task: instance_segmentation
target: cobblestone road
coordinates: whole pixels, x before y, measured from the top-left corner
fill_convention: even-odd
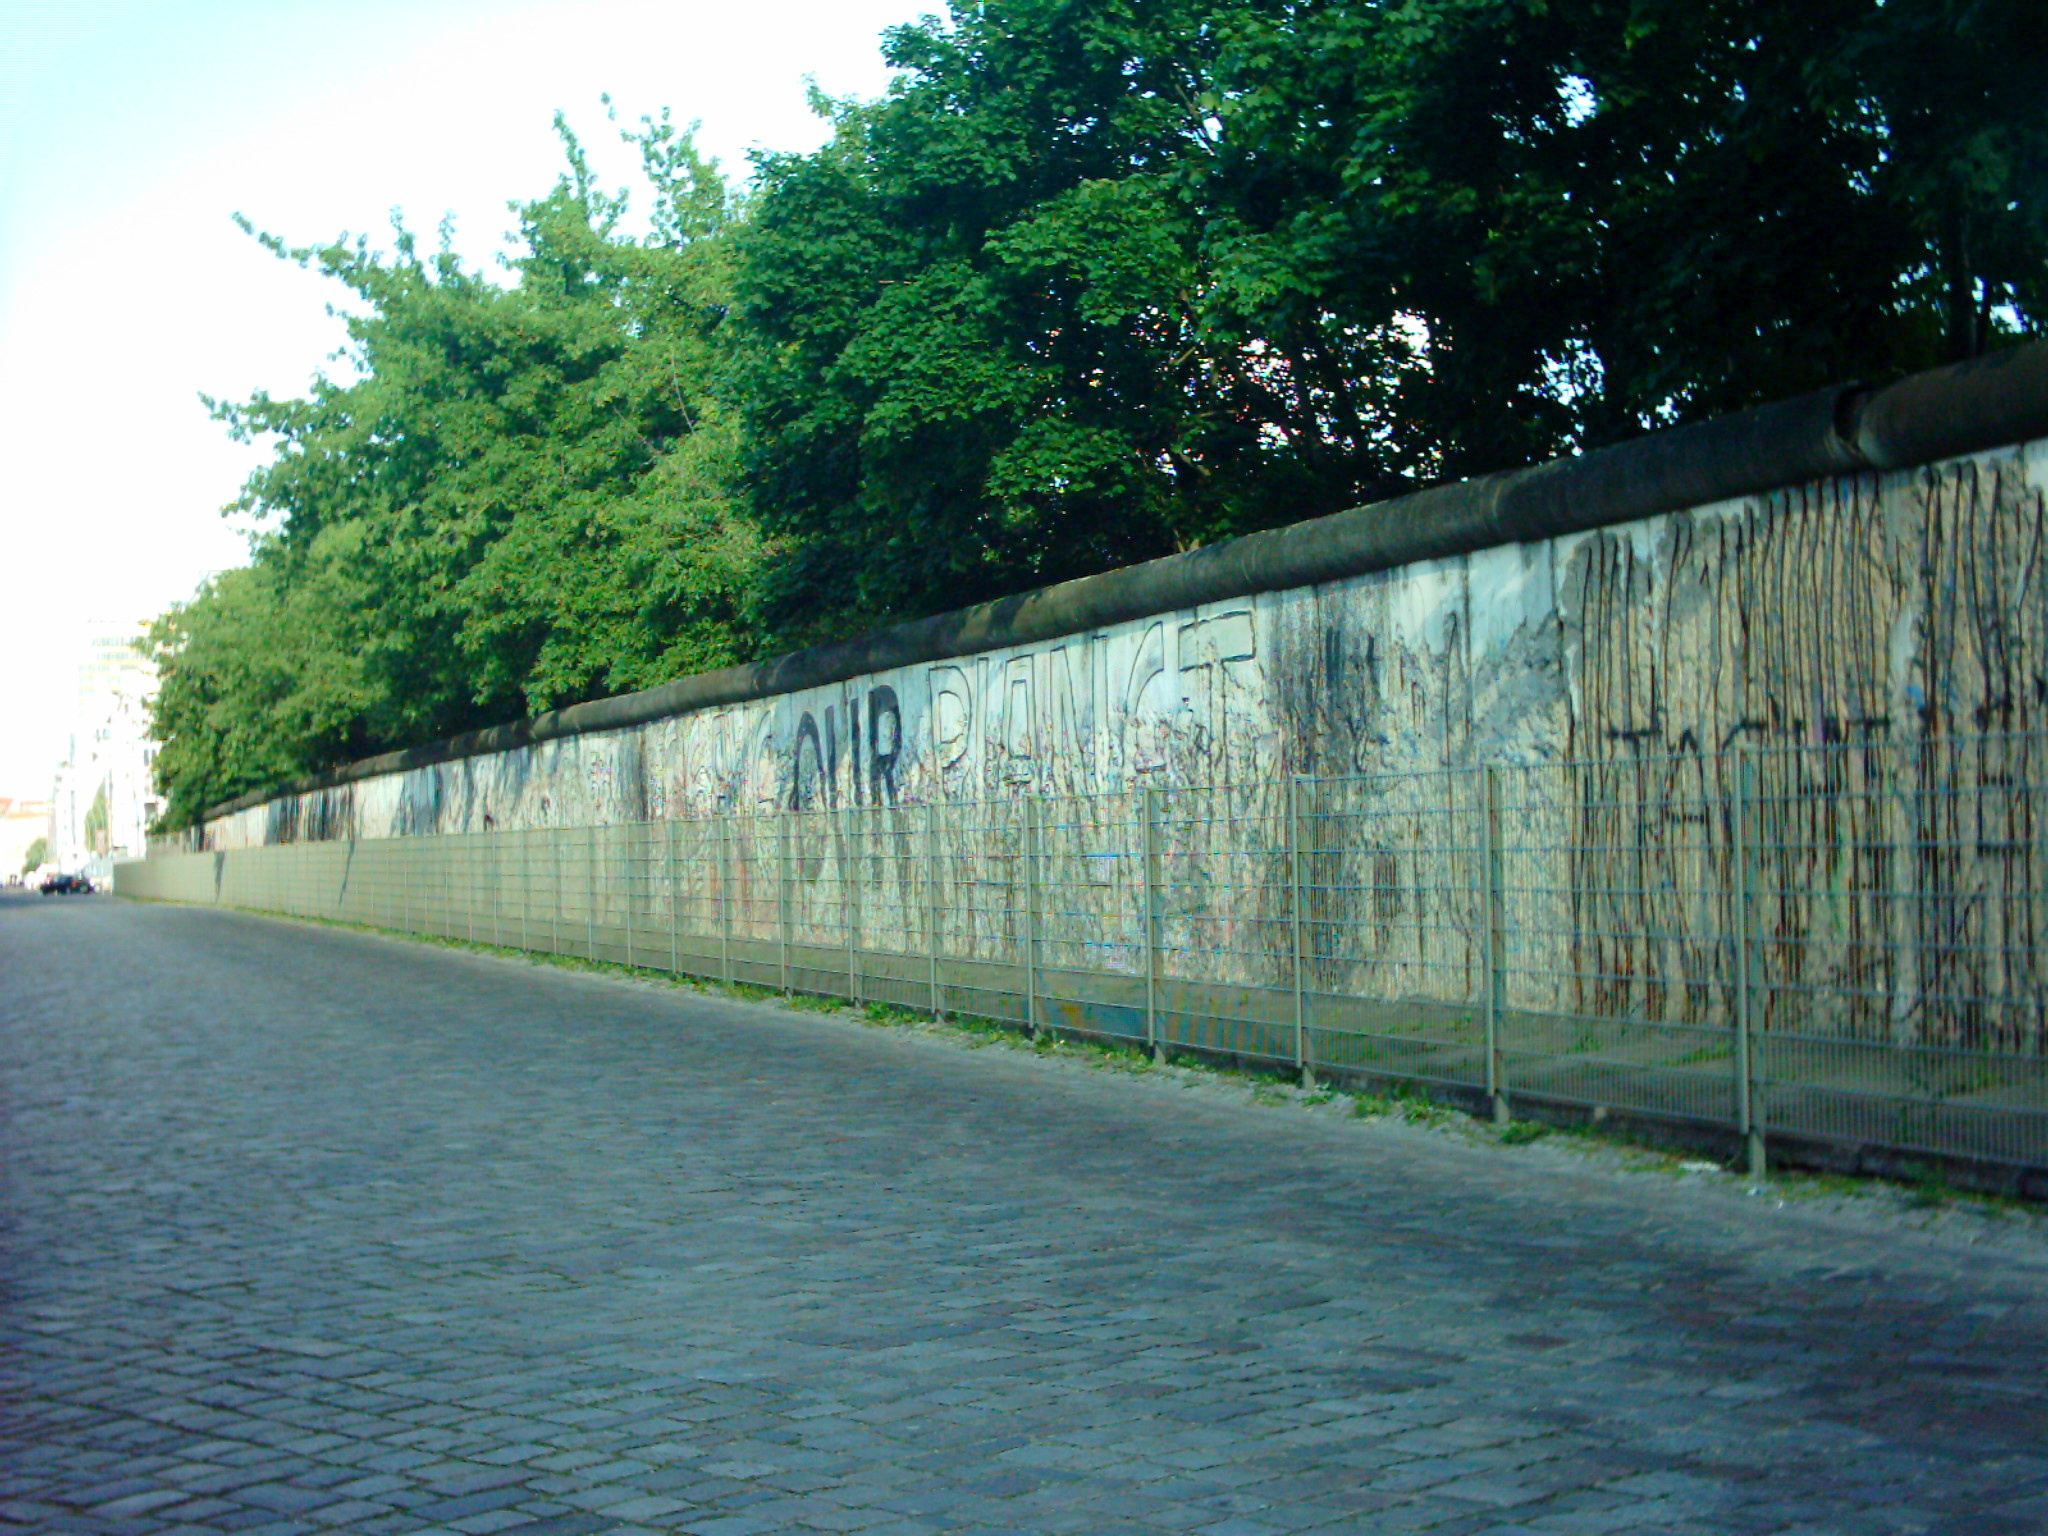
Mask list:
[[[1504,1147],[1397,1123],[1265,1107],[1189,1073],[1134,1078],[1017,1052],[362,935],[213,912],[36,898],[0,902],[0,1267],[0,1523],[42,1531],[621,1533],[1365,1532],[2040,1533],[2048,1530],[2048,1251],[2031,1217],[1915,1216],[1883,1201],[1777,1203],[1728,1179],[1631,1173],[1556,1146]]]

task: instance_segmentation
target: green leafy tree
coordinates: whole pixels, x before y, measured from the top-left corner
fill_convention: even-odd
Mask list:
[[[548,338],[548,357],[522,382],[544,424],[492,422],[489,446],[449,492],[493,509],[489,535],[453,590],[463,621],[460,643],[477,672],[479,698],[514,692],[530,710],[553,707],[729,663],[750,651],[757,533],[736,504],[737,448],[733,417],[711,389],[729,297],[729,230],[737,208],[716,168],[664,119],[638,136],[647,175],[657,194],[650,240],[635,243],[617,232],[626,200],[599,193],[572,138],[572,175],[550,197],[521,209],[526,254],[515,264],[520,325]]]
[[[732,494],[737,457],[729,414],[708,388],[727,304],[726,233],[737,208],[718,170],[664,117],[634,133],[655,198],[646,240],[622,234],[627,199],[597,188],[579,144],[563,129],[570,170],[547,197],[518,206],[520,246],[503,283],[464,268],[444,240],[430,255],[401,227],[389,254],[361,240],[300,249],[260,236],[276,254],[319,270],[348,289],[351,379],[320,378],[306,397],[213,404],[234,436],[274,448],[234,506],[258,527],[252,570],[218,582],[158,626],[166,683],[156,711],[172,825],[222,796],[319,767],[725,663],[747,650],[757,537]]]
[[[1850,378],[1891,376],[2040,330],[2048,243],[2042,186],[2048,34],[2029,0],[1429,0],[1366,6],[1313,0],[989,0],[887,35],[899,84],[878,103],[828,103],[835,137],[818,153],[765,160],[756,215],[741,232],[734,376],[756,515],[785,542],[769,574],[768,603],[797,632],[831,632],[994,595],[1454,477],[1495,470]]]
[[[110,818],[109,802],[106,783],[102,783],[98,788],[90,805],[84,822],[83,831],[88,850],[96,853],[101,851],[102,836],[108,829]]]
[[[734,375],[745,424],[744,463],[757,517],[787,543],[768,580],[769,609],[795,630],[842,631],[899,614],[946,607],[1203,542],[1300,500],[1271,494],[1288,461],[1261,439],[1243,368],[1222,365],[1200,336],[1202,164],[1214,153],[1214,128],[1203,102],[1217,43],[1203,0],[1075,4],[1062,0],[1010,0],[890,32],[884,54],[904,75],[884,101],[830,104],[835,136],[819,153],[763,160],[757,205],[740,241]]]
[[[39,836],[28,845],[21,871],[24,875],[30,873],[41,867],[49,855],[49,846],[47,838]]]
[[[191,602],[173,608],[154,623],[148,638],[161,680],[153,705],[153,733],[161,743],[154,770],[167,802],[160,822],[171,829],[195,823],[206,808],[367,748],[362,721],[373,694],[369,656],[357,646],[364,634],[351,620],[363,589],[353,584],[346,531],[325,538],[320,554],[289,583],[273,557],[214,577]]]
[[[2018,0],[1618,0],[1435,0],[1389,6],[1299,5],[1237,23],[1220,72],[1228,168],[1213,202],[1234,263],[1251,256],[1251,279],[1226,285],[1247,330],[1380,325],[1400,314],[1425,342],[1426,374],[1392,404],[1450,475],[1493,469],[1857,377],[1882,377],[1970,354],[2041,327],[2048,242],[2040,191],[2048,157],[2048,29]]]
[[[1915,256],[1905,275],[1912,305],[1939,315],[1940,354],[1952,360],[1977,355],[2014,334],[2039,334],[2048,316],[2048,27],[2035,0],[1870,0],[1817,72],[1813,88],[1838,116],[1859,120],[1884,151],[1866,179],[1910,237]]]

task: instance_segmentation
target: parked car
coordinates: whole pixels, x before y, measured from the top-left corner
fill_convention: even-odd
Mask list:
[[[59,873],[45,877],[40,888],[42,895],[92,894],[94,888],[86,876]]]

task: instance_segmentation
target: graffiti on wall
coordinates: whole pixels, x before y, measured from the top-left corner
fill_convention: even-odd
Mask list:
[[[987,895],[1016,871],[1023,799],[1068,801],[1046,853],[1111,944],[1046,930],[1039,939],[1128,971],[1143,945],[1132,843],[1145,790],[1166,801],[1161,879],[1233,859],[1246,881],[1224,881],[1162,928],[1172,943],[1251,987],[1277,984],[1253,959],[1291,909],[1285,782],[1312,775],[1323,810],[1306,832],[1311,932],[1345,942],[1310,958],[1314,985],[1339,995],[1470,1003],[1480,985],[1485,918],[1475,903],[1479,763],[1512,768],[1506,821],[1528,867],[1508,873],[1519,945],[1504,1004],[1531,1014],[1719,1027],[1736,989],[1734,932],[1757,934],[1761,1029],[1813,1028],[1837,1039],[2001,1047],[2048,1031],[2012,1001],[2041,998],[2048,845],[2029,818],[2047,760],[2048,626],[2048,443],[1891,475],[1857,475],[1570,536],[1157,615],[1112,627],[289,796],[208,824],[209,847],[750,817],[771,845],[703,872],[698,900],[760,930],[830,939],[848,832],[829,815],[943,806],[1005,826],[983,871],[963,842],[922,879],[872,837],[858,877],[866,931],[915,933],[934,889],[957,921],[948,949],[993,955],[1018,942],[1016,904]],[[793,859],[773,818],[802,812],[804,847]],[[1767,909],[1736,910],[1744,883],[1776,893]],[[796,877],[779,895],[759,896],[769,869]]]
[[[2048,713],[2048,519],[2043,516],[2044,455],[2038,446],[1890,476],[1859,475],[1588,533],[1236,600],[1049,641],[851,679],[830,686],[398,773],[279,800],[208,824],[207,846],[666,820],[737,811],[852,807],[1110,792],[1141,785],[1247,782],[1284,774],[1392,775],[1476,762],[1673,760],[1679,776],[1736,742],[1819,744],[1932,733],[2039,728]],[[1700,778],[1702,802],[1726,788]]]

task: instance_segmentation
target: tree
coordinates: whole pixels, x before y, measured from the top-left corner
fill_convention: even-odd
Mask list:
[[[98,787],[84,822],[83,831],[88,850],[97,853],[106,851],[101,847],[102,836],[107,830],[111,819],[107,786],[103,781]]]
[[[1915,258],[1905,275],[1912,304],[1939,316],[1940,352],[1948,360],[1978,355],[2013,333],[2039,334],[2048,315],[2048,28],[2032,0],[1887,0],[1868,6],[1818,72],[1814,88],[1837,113],[1862,117],[1885,151],[1869,177],[1871,189],[1910,234]]]
[[[24,858],[21,872],[25,875],[32,873],[42,866],[49,854],[49,845],[46,837],[38,836],[29,845]]]
[[[274,558],[216,576],[188,603],[173,607],[153,624],[148,639],[161,681],[152,708],[152,732],[162,744],[154,766],[167,802],[160,823],[169,829],[195,824],[208,807],[357,753],[368,746],[362,722],[375,693],[361,626],[352,622],[362,590],[350,586],[349,539],[343,534],[328,537],[317,561],[309,562],[297,580],[288,583]]]
[[[451,491],[502,509],[500,521],[454,589],[464,619],[460,642],[478,670],[479,692],[516,692],[536,711],[737,661],[752,649],[752,572],[759,553],[758,534],[736,505],[737,448],[732,418],[711,388],[730,293],[728,231],[738,209],[721,176],[664,117],[636,137],[656,199],[650,240],[639,244],[618,234],[626,200],[601,195],[566,128],[573,173],[550,197],[521,209],[525,254],[515,264],[523,325],[553,337],[554,356],[525,383],[548,414],[544,428],[495,426],[495,441]]]
[[[773,611],[829,633],[999,594],[1452,478],[1505,468],[1852,378],[1883,378],[2039,331],[2045,311],[2048,34],[2029,0],[1416,0],[1363,6],[1327,0],[989,0],[887,35],[885,54],[904,74],[881,102],[828,104],[835,137],[816,154],[765,160],[755,216],[740,233],[734,375],[755,514],[786,543],[768,575]]]
[[[547,197],[518,206],[520,247],[504,283],[464,269],[447,243],[428,255],[402,226],[390,254],[359,240],[301,249],[262,235],[267,248],[336,279],[356,301],[347,319],[353,380],[318,379],[308,397],[211,404],[236,437],[275,445],[234,506],[258,527],[251,571],[218,581],[160,625],[159,767],[176,825],[213,800],[266,781],[732,661],[748,649],[755,534],[734,504],[734,433],[708,382],[726,306],[725,232],[737,208],[716,168],[664,116],[634,132],[655,198],[646,240],[621,233],[627,198],[597,188],[577,141],[562,128],[570,169]]]
[[[1489,470],[1857,377],[1884,377],[1964,355],[2041,327],[2048,239],[2039,193],[2048,145],[2048,30],[2023,0],[1610,0],[1561,7],[1531,0],[1434,0],[1386,6],[1302,4],[1239,24],[1220,66],[1230,165],[1217,196],[1238,241],[1301,282],[1254,289],[1246,324],[1376,324],[1399,312],[1425,340],[1426,377],[1397,404],[1406,424],[1439,446],[1441,473]],[[1966,251],[1951,227],[1956,204],[1980,238]]]
[[[830,103],[835,137],[817,154],[764,159],[756,207],[739,243],[734,374],[745,430],[744,462],[756,516],[787,545],[769,575],[768,603],[785,624],[832,632],[995,595],[1193,545],[1300,505],[1275,489],[1290,478],[1290,453],[1262,438],[1250,370],[1216,354],[1200,335],[1202,165],[1214,154],[1214,126],[1203,103],[1218,38],[1205,0],[1076,4],[1066,0],[1007,0],[888,33],[884,54],[904,77],[876,104]],[[1372,468],[1344,466],[1347,490]]]

